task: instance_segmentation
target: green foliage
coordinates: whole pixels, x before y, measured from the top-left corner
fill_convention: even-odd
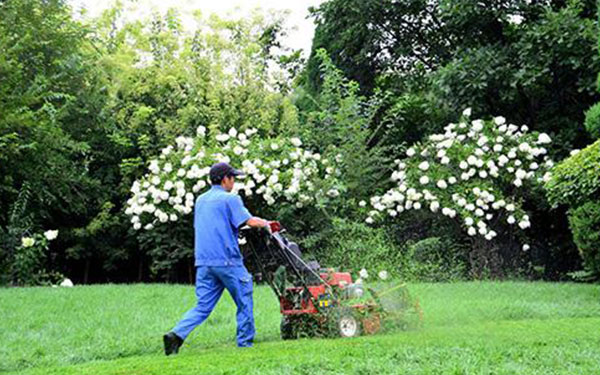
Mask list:
[[[9,211],[7,227],[0,226],[0,284],[5,285],[14,281],[12,274],[13,264],[15,260],[15,251],[20,244],[21,239],[24,234],[30,231],[33,225],[31,214],[27,214],[27,207],[30,197],[29,185],[25,183],[20,190],[16,200],[13,202]]]
[[[459,48],[452,60],[433,74],[433,92],[440,105],[454,111],[464,106],[472,106],[475,113],[507,113],[511,122],[528,124],[535,130],[549,133],[557,142],[551,151],[551,155],[565,155],[573,148],[583,144],[587,141],[586,135],[580,131],[583,111],[596,101],[594,78],[590,72],[600,70],[600,62],[595,45],[596,37],[595,20],[586,18],[581,7],[576,3],[570,3],[564,8],[557,10],[546,9],[535,18],[526,18],[521,25],[508,25],[501,27],[495,39],[476,48]],[[561,103],[576,102],[575,106],[564,107]],[[481,71],[480,66],[486,66],[485,72]]]
[[[443,124],[457,122],[456,112],[471,106],[474,116],[505,113],[508,122],[520,125],[526,123],[531,130],[548,133],[555,143],[548,147],[548,156],[560,160],[574,148],[583,148],[589,141],[588,133],[582,131],[583,114],[598,98],[595,80],[600,67],[597,37],[597,3],[592,0],[557,2],[533,2],[517,0],[487,1],[400,1],[392,2],[330,0],[312,11],[317,25],[311,54],[301,83],[308,91],[319,93],[324,87],[324,79],[318,68],[320,64],[319,49],[326,49],[333,63],[347,77],[359,82],[361,93],[384,99],[369,123],[369,147],[385,147],[386,157],[401,159],[406,148],[441,130]],[[524,238],[514,238],[499,231],[503,244],[494,251],[505,253],[495,269],[519,272],[512,260],[530,258],[531,263],[545,267],[544,277],[560,278],[564,273],[579,267],[564,209],[550,213],[542,189],[530,189],[518,198],[539,225]],[[525,256],[514,246],[514,241],[527,241],[537,248]],[[387,179],[382,178],[370,191],[380,193],[391,186]]]
[[[0,105],[0,144],[2,148],[2,162],[0,166],[1,185],[4,192],[0,201],[0,224],[5,225],[8,204],[12,201],[25,181],[29,181],[31,192],[29,207],[35,214],[35,220],[48,219],[60,215],[70,216],[85,215],[97,183],[86,172],[86,160],[90,155],[90,139],[99,126],[93,117],[81,115],[92,108],[97,97],[92,91],[93,79],[90,75],[93,69],[93,61],[83,48],[84,39],[88,30],[72,19],[69,10],[63,1],[56,0],[45,2],[24,0],[3,3],[0,21],[0,49],[4,52],[0,62],[0,92],[3,99]]]
[[[494,113],[510,113],[509,122],[529,124],[534,130],[546,132],[558,141],[550,154],[564,156],[574,147],[580,147],[587,142],[587,135],[580,131],[584,110],[597,101],[595,76],[600,67],[600,60],[597,52],[596,5],[594,0],[544,3],[512,0],[474,2],[469,0],[431,2],[425,1],[402,1],[392,2],[332,0],[324,3],[313,12],[317,25],[312,53],[307,66],[307,86],[319,91],[323,81],[318,72],[318,49],[325,48],[334,62],[346,76],[359,82],[361,91],[371,93],[378,87],[383,91],[390,91],[399,100],[408,93],[414,93],[433,103],[444,122],[454,121],[452,114],[466,107],[472,107],[475,115]],[[418,128],[424,123],[416,119],[403,126]],[[428,126],[424,136],[437,130]],[[515,17],[520,17],[520,23],[514,22]]]
[[[600,139],[600,103],[597,103],[590,107],[587,111],[585,115],[585,121],[584,125],[586,129],[590,135],[593,139]]]
[[[467,274],[467,265],[466,256],[468,252],[468,248],[459,245],[447,238],[431,237],[416,241],[408,241],[403,249],[402,260],[402,265],[399,269],[399,273],[402,279],[407,280],[418,280],[435,282],[446,281],[456,281],[466,278]]]
[[[397,274],[399,265],[402,264],[402,254],[399,247],[394,244],[383,228],[372,228],[359,221],[334,217],[331,221],[331,225],[326,229],[308,236],[298,241],[306,248],[310,250],[311,255],[315,257],[323,267],[334,267],[344,271],[349,271],[356,275],[363,267],[375,277],[378,271],[386,270],[393,275]]]
[[[344,196],[346,203],[333,208],[338,215],[355,211],[356,207],[354,202],[365,198],[378,187],[385,173],[385,168],[390,159],[384,155],[385,147],[376,148],[370,147],[371,137],[370,127],[380,105],[380,98],[376,96],[370,99],[360,95],[358,84],[344,77],[341,71],[335,66],[325,50],[318,50],[317,54],[320,64],[319,70],[323,80],[323,87],[320,93],[314,97],[308,93],[300,91],[298,101],[310,100],[312,104],[301,113],[302,124],[300,130],[303,139],[308,145],[320,150],[325,154],[335,156],[336,167],[340,170],[339,178],[344,182],[346,189]]]
[[[10,283],[10,270],[21,237],[43,227],[60,228],[62,237],[52,248],[53,256],[67,276],[86,281],[167,279],[175,281],[188,280],[192,233],[188,229],[137,238],[124,211],[132,183],[143,177],[149,161],[179,136],[193,136],[201,125],[211,134],[256,128],[263,139],[301,136],[309,150],[335,161],[339,179],[345,181],[344,199],[324,212],[323,207],[272,207],[270,212],[298,236],[310,234],[320,238],[332,227],[331,215],[350,222],[358,217],[358,203],[393,186],[387,175],[408,146],[441,129],[442,125],[456,120],[455,112],[469,106],[477,113],[507,113],[511,122],[528,124],[534,130],[548,132],[556,142],[548,151],[552,156],[565,156],[572,147],[583,147],[590,137],[582,131],[583,112],[598,100],[593,77],[600,69],[597,47],[595,1],[533,2],[521,0],[395,1],[329,0],[313,10],[318,25],[306,69],[299,51],[280,51],[285,34],[283,14],[257,12],[241,20],[196,15],[197,31],[188,35],[176,10],[153,14],[145,20],[127,21],[124,5],[119,3],[93,20],[76,20],[66,0],[15,0],[0,4],[0,284]],[[554,249],[567,243],[564,225],[552,226],[566,217],[562,215],[531,235]],[[544,201],[533,192],[522,200],[535,217],[548,217]],[[571,264],[569,253],[558,251],[553,264]],[[412,235],[401,228],[386,235],[405,239]],[[588,128],[595,128],[595,106],[588,113]],[[581,189],[592,196],[595,186],[582,183]],[[520,25],[511,21],[516,15],[523,17]],[[282,69],[273,73],[272,65]]]
[[[376,279],[378,272],[386,270],[392,277],[412,281],[416,280],[439,281],[461,280],[466,276],[467,263],[465,259],[468,250],[463,246],[457,244],[450,238],[431,237],[420,241],[409,240],[399,246],[394,239],[387,234],[388,230],[382,227],[374,228],[362,223],[334,217],[331,228],[303,239],[302,244],[312,249],[311,253],[320,263],[324,267],[332,267],[351,272],[357,277],[358,271],[364,268],[368,271],[370,277]]]
[[[40,234],[36,234],[31,237],[24,237],[23,244],[15,248],[14,259],[11,265],[10,276],[14,285],[24,286],[25,285],[48,285],[56,283],[63,279],[63,275],[57,272],[49,271],[45,268],[48,260],[49,244],[44,235]],[[30,245],[24,243],[28,240],[34,243]]]
[[[387,91],[382,95],[382,104],[375,123],[370,127],[378,126],[372,130],[368,145],[384,148],[390,160],[404,157],[404,153],[409,146],[423,139],[423,135],[440,132],[445,121],[446,113],[433,102],[431,97],[426,96],[421,93],[414,93],[408,92],[397,95]]]
[[[583,259],[586,270],[590,271],[595,277],[600,277],[600,203],[597,201],[589,201],[570,211],[569,220],[570,226],[573,233],[573,237]]]
[[[588,201],[597,200],[600,192],[600,174],[597,169],[600,164],[600,140],[599,140],[572,156],[562,161],[553,168],[551,178],[545,185],[549,202],[555,206],[562,204],[568,205],[572,207],[576,207]]]

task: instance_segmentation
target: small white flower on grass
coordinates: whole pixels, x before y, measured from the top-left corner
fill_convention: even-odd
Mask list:
[[[378,273],[378,275],[381,280],[385,280],[388,279],[388,275],[389,276],[387,271],[383,270]]]
[[[463,116],[468,117],[470,117],[472,112],[472,110],[469,106],[469,108],[467,108],[462,112]]]
[[[426,171],[429,167],[429,163],[426,161],[424,161],[419,164],[418,168],[424,171]]]
[[[531,247],[527,244],[525,244],[522,246],[522,250],[524,251],[528,251],[530,248]]]
[[[423,185],[428,184],[429,182],[429,178],[426,176],[422,176],[421,178],[420,176],[419,182]]]
[[[62,287],[73,287],[74,285],[72,281],[70,279],[66,278],[60,283],[61,288]]]
[[[361,207],[365,207],[366,205],[366,201],[362,200],[359,202],[359,206]]]

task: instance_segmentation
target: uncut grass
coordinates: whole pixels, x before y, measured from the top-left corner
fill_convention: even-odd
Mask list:
[[[186,310],[195,303],[193,287],[177,285],[104,285],[76,287],[71,289],[42,288],[0,289],[0,343],[0,371],[11,371],[33,367],[63,366],[97,360],[110,360],[122,357],[139,357],[154,361],[163,361],[161,335],[173,326]],[[317,340],[308,344],[279,342],[279,313],[277,300],[268,287],[257,287],[255,291],[255,315],[257,330],[258,357],[262,355],[261,344],[271,347],[274,353],[280,348],[298,345],[324,345],[332,347],[351,347],[362,340],[400,340],[416,336],[419,340],[432,332],[455,332],[459,337],[470,330],[476,334],[487,324],[504,321],[548,320],[547,330],[553,330],[551,321],[563,318],[600,317],[600,287],[591,285],[510,282],[506,283],[482,282],[448,284],[419,284],[409,286],[411,294],[418,297],[424,312],[424,325],[420,331],[350,340]],[[188,338],[182,352],[197,355],[210,348],[208,352],[230,351],[235,346],[235,306],[226,293],[210,318]],[[587,351],[576,347],[568,340],[561,346],[572,355],[579,356]],[[452,357],[461,358],[451,347],[442,347],[441,351]],[[583,348],[593,337],[582,341]],[[373,360],[387,358],[375,355]],[[492,352],[496,346],[489,344]],[[428,349],[422,353],[427,358]]]

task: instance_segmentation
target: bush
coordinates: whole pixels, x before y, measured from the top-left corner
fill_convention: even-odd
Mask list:
[[[48,270],[46,266],[49,252],[49,241],[55,237],[48,237],[52,231],[48,231],[44,235],[40,234],[36,234],[31,237],[22,237],[21,241],[21,245],[16,248],[14,254],[14,259],[11,265],[10,274],[13,284],[22,286],[29,285],[46,285],[55,283],[65,277],[57,272]]]
[[[451,240],[446,238],[430,237],[416,242],[408,241],[403,256],[403,266],[400,272],[403,279],[409,280],[430,281],[434,282],[460,280],[466,276],[467,269],[465,255],[468,250],[455,243]]]
[[[372,228],[360,221],[338,218],[333,218],[329,228],[304,239],[301,243],[319,262],[324,267],[334,267],[344,271],[356,272],[365,267],[372,275],[384,269],[394,276],[397,272],[398,267],[403,263],[401,249],[395,245],[383,228]]]
[[[455,244],[452,239],[433,237],[418,241],[408,240],[402,246],[397,244],[388,232],[389,228],[383,227],[373,228],[360,221],[352,221],[347,219],[333,218],[331,227],[313,236],[305,238],[302,244],[309,249],[313,249],[311,253],[323,267],[331,267],[338,268],[343,271],[349,271],[356,275],[360,269],[365,268],[372,277],[381,271],[385,270],[394,278],[413,281],[445,281],[462,279],[466,274],[466,257],[467,249]]]
[[[574,241],[578,248],[583,259],[586,270],[590,272],[596,276],[600,276],[600,203],[596,201],[590,201],[572,210],[569,217],[570,226],[574,237]]]
[[[586,112],[584,125],[586,129],[593,139],[596,139],[600,138],[600,102],[595,104]]]
[[[597,169],[600,164],[600,140],[599,140],[572,156],[562,161],[553,168],[550,180],[546,182],[545,186],[548,199],[553,206],[563,204],[575,207],[597,198],[600,191],[600,174]]]

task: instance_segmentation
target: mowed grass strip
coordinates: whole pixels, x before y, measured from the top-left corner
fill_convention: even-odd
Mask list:
[[[107,361],[92,362],[81,365],[48,369],[38,368],[26,374],[163,374],[167,375],[182,374],[549,374],[597,374],[600,357],[600,339],[596,330],[600,325],[600,318],[565,318],[559,319],[507,321],[480,323],[465,327],[451,326],[352,339],[307,339],[285,342],[264,342],[251,349],[240,349],[222,346],[210,349],[190,348],[178,356],[168,358],[158,355],[150,355]]]
[[[165,358],[162,354],[161,337],[195,301],[192,286],[154,285],[110,285],[78,287],[70,289],[34,288],[0,290],[0,341],[0,369],[6,372],[27,369],[26,373],[152,374],[209,373],[366,373],[380,372],[393,373],[516,373],[589,373],[600,364],[600,287],[592,285],[512,282],[470,282],[449,284],[419,284],[410,286],[411,292],[419,297],[425,313],[425,325],[421,330],[366,337],[353,340],[302,340],[291,342],[279,341],[279,314],[277,301],[267,287],[256,287],[255,302],[257,330],[257,346],[247,351],[235,349],[235,307],[229,297],[225,296],[212,316],[192,334],[177,357]]]

